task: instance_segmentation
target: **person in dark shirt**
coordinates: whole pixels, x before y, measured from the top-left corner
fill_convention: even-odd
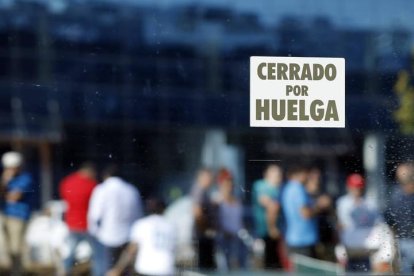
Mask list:
[[[385,220],[393,230],[398,241],[400,259],[401,257],[400,269],[402,274],[412,274],[414,271],[414,163],[408,162],[399,165],[396,172],[396,178],[399,185],[394,190],[392,193],[391,198],[385,212]]]
[[[306,185],[306,189],[309,194],[315,203],[322,198],[330,203],[326,208],[326,209],[320,212],[317,217],[317,221],[319,241],[316,248],[316,254],[318,259],[335,262],[335,258],[334,249],[337,242],[334,229],[335,227],[335,218],[334,209],[332,203],[332,198],[326,193],[322,192],[321,185],[321,172],[319,168],[314,167],[310,170],[308,179]]]
[[[217,212],[216,207],[211,197],[211,190],[213,183],[213,174],[208,168],[202,168],[197,172],[196,181],[191,192],[191,196],[193,201],[194,231],[194,237],[197,244],[198,252],[198,265],[201,270],[210,270],[215,268],[216,266],[214,259],[215,250],[216,222],[216,218]]]

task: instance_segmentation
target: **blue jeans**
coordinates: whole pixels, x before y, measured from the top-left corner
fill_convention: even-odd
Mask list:
[[[78,246],[80,242],[85,241],[89,242],[90,244],[90,237],[88,233],[87,232],[83,232],[71,231],[69,235],[69,255],[64,261],[64,268],[66,273],[69,273],[74,265],[76,260],[75,255],[77,246]]]
[[[400,264],[400,273],[405,274],[409,274],[411,275],[414,271],[414,239],[400,239],[398,240],[399,244]]]
[[[117,247],[111,247],[103,245],[102,243],[95,239],[94,238],[92,244],[94,255],[93,253],[92,266],[92,276],[104,276],[116,263],[125,247],[124,245]]]
[[[104,266],[104,246],[94,237],[93,236],[91,240],[92,248],[93,252],[91,269],[92,271],[91,275],[96,276],[104,276],[106,272],[106,270]]]

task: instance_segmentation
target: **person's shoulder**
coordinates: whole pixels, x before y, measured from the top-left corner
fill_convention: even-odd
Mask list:
[[[283,190],[286,191],[296,190],[300,190],[300,186],[298,185],[294,185],[296,184],[292,181],[290,181],[288,180],[284,185],[284,186]]]
[[[264,180],[262,179],[258,179],[253,182],[253,186],[254,188],[258,188],[262,186],[263,186],[264,182]]]
[[[390,195],[390,200],[393,202],[401,200],[401,199],[403,196],[403,191],[399,185],[397,184],[391,188]]]
[[[133,192],[135,193],[139,193],[139,191],[136,185],[132,184],[133,183],[126,182],[126,185],[127,189],[128,189]]]
[[[263,179],[260,179],[256,180],[253,184],[253,191],[259,192],[257,191],[263,191],[264,188],[265,190],[265,181]]]
[[[160,216],[162,220],[163,227],[171,232],[175,233],[176,229],[175,225],[173,223],[163,216]]]
[[[135,229],[136,228],[137,228],[141,229],[148,226],[149,225],[160,224],[158,223],[166,224],[170,222],[162,216],[150,214],[150,215],[145,216],[135,221],[133,225]]]
[[[365,197],[364,200],[365,205],[366,205],[369,210],[375,213],[379,212],[379,207],[375,199],[376,198],[370,197]]]
[[[94,188],[92,192],[93,194],[97,194],[100,193],[103,189],[103,184],[101,183],[102,184],[97,184]]]
[[[16,181],[20,183],[21,184],[28,185],[32,185],[33,183],[33,178],[31,174],[27,172],[23,172],[16,177]]]
[[[148,223],[148,221],[151,221],[151,215],[147,215],[145,216],[144,216],[140,218],[139,218],[132,224],[135,225],[142,225]]]
[[[118,177],[110,177],[106,179],[100,184],[102,190],[115,191],[124,190],[127,184],[122,178]]]
[[[65,176],[62,180],[62,182],[67,182],[75,180],[77,180],[80,176],[78,172],[73,172]]]
[[[90,178],[88,177],[86,182],[87,182],[90,188],[93,188],[98,184],[96,180],[92,178]]]
[[[338,196],[337,202],[342,202],[349,201],[350,197],[348,194],[345,194],[343,195],[339,197]]]
[[[124,182],[124,192],[133,197],[133,198],[140,197],[140,194],[138,188],[133,184],[128,182]]]
[[[20,179],[32,181],[33,179],[32,175],[28,172],[23,172],[19,175]]]
[[[140,232],[143,227],[146,227],[144,226],[148,223],[147,221],[147,217],[142,217],[144,218],[141,218],[137,220],[132,224],[131,231],[133,233]]]
[[[341,196],[336,200],[336,204],[339,208],[349,203],[351,198],[350,197],[348,194],[346,194]]]

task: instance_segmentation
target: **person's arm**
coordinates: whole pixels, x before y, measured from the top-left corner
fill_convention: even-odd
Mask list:
[[[273,238],[277,238],[279,235],[279,230],[277,226],[277,221],[280,209],[280,204],[279,206],[278,202],[274,201],[275,202],[270,203],[267,208],[266,211],[266,219],[269,236]]]
[[[309,206],[304,206],[302,207],[301,208],[301,214],[303,218],[308,219],[309,219],[317,215],[318,211],[316,208],[313,208]]]
[[[202,218],[202,209],[200,204],[196,202],[194,202],[193,207],[193,214],[195,219],[198,220]]]
[[[266,195],[262,195],[258,194],[258,201],[261,206],[265,209],[266,221],[267,227],[269,234],[272,238],[277,238],[279,235],[279,231],[277,228],[276,224],[280,208],[280,207],[279,203],[268,196]]]
[[[302,206],[300,210],[302,217],[306,219],[309,219],[316,216],[327,209],[331,204],[331,200],[328,196],[324,195],[321,196],[317,199],[316,204],[312,205],[310,203],[308,199],[307,200],[308,195],[305,195],[300,205]]]
[[[66,201],[66,197],[65,188],[66,178],[64,178],[64,180],[63,178],[59,184],[59,195],[62,200]]]
[[[192,208],[194,219],[197,221],[201,219],[202,219],[203,213],[201,202],[202,191],[197,189],[196,189],[192,192],[192,196],[193,206]]]
[[[18,202],[23,196],[23,192],[19,190],[14,190],[16,191],[11,191],[6,194],[6,201],[8,202],[15,203],[13,202]]]
[[[15,181],[19,181],[14,189],[7,192],[5,197],[7,202],[11,202],[12,203],[17,202],[23,198],[24,193],[30,192],[32,187],[32,181],[31,177],[27,176],[20,176],[18,180]]]
[[[138,247],[137,243],[131,242],[123,252],[115,265],[111,270],[106,273],[106,276],[116,276],[121,275],[126,268],[131,264],[135,257],[138,251]]]
[[[4,169],[3,173],[2,171],[1,180],[1,185],[4,187],[6,187],[10,181],[15,175],[15,174],[12,170],[6,169]]]
[[[143,217],[143,210],[141,196],[139,192],[137,192],[136,195],[136,200],[135,202],[136,206],[134,210],[134,221]]]
[[[103,207],[104,205],[102,201],[104,201],[102,197],[102,191],[100,191],[101,187],[95,187],[95,188],[92,193],[89,203],[88,214],[87,219],[88,217],[88,230],[91,235],[96,236],[99,227],[98,223],[100,220],[103,213]]]

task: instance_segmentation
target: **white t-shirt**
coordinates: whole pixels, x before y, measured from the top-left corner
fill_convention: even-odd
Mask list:
[[[138,252],[135,263],[135,270],[139,273],[151,275],[174,275],[175,271],[174,266],[175,268],[175,247],[176,241],[174,228],[162,215],[151,215],[135,222],[131,231],[131,242],[134,242],[138,244]]]
[[[342,230],[340,234],[341,242],[346,246],[352,248],[365,247],[364,243],[366,241],[375,225],[380,222],[380,217],[379,212],[374,203],[364,198],[357,200],[349,194],[347,194],[338,199],[337,204],[337,214],[338,220],[342,227]]]

